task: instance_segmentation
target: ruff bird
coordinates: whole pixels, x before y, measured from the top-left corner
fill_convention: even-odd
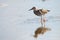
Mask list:
[[[28,11],[33,10],[33,13],[36,15],[41,17],[41,25],[43,25],[43,21],[44,19],[44,23],[45,21],[44,15],[48,13],[49,11],[50,13],[50,10],[42,9],[38,9],[35,7],[33,7]],[[42,18],[42,16],[43,16],[43,17]]]

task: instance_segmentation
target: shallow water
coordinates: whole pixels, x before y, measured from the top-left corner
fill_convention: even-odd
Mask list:
[[[59,32],[60,28],[60,9],[59,4],[60,6],[60,1],[58,0],[47,0],[44,2],[40,0],[0,0],[0,3],[4,3],[9,5],[8,6],[0,7],[0,40],[37,40],[35,39],[34,39],[33,34],[34,36],[34,32],[38,27],[42,26],[40,24],[40,17],[38,17],[35,15],[34,15],[32,11],[27,11],[34,6],[38,7],[36,8],[41,8],[50,9],[51,11],[47,14],[45,15],[47,20],[46,25],[46,27],[51,28],[51,31],[46,32],[44,35],[38,35],[40,36],[36,39],[39,40],[60,40],[60,30]]]

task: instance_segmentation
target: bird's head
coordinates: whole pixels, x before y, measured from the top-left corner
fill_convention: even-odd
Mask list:
[[[29,9],[29,11],[32,10],[36,10],[36,7],[31,7],[33,8]]]

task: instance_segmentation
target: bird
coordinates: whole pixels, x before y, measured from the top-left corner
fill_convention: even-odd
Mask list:
[[[49,28],[44,27],[40,27],[35,30],[35,34],[33,35],[35,39],[36,38],[37,38],[39,34],[44,34],[46,32],[52,30]]]
[[[43,24],[43,20],[45,23],[45,20],[44,15],[48,13],[49,11],[50,13],[50,10],[42,9],[38,9],[35,7],[30,8],[32,9],[28,9],[30,10],[28,11],[33,10],[33,13],[36,15],[41,17],[41,27]]]

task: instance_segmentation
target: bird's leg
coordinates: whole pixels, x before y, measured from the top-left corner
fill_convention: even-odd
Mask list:
[[[43,16],[41,14],[41,25],[43,28]]]
[[[45,30],[45,21],[46,23],[45,15],[43,15],[43,20],[42,18],[43,23],[42,34],[44,34]]]
[[[43,20],[44,26],[45,28],[45,24],[46,20],[45,15],[43,15]]]

